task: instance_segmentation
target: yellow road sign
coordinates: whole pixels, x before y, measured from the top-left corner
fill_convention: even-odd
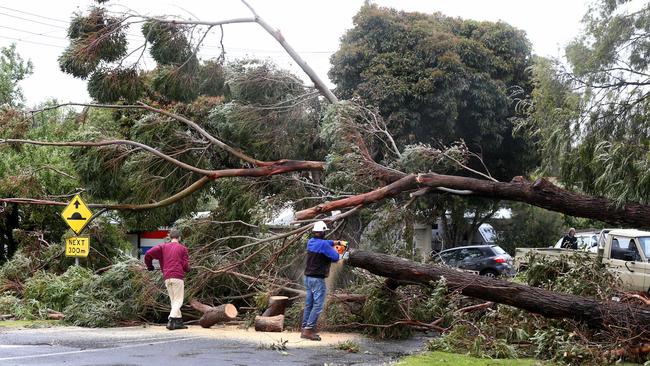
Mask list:
[[[64,220],[73,231],[74,231],[78,236],[81,232],[89,222],[91,217],[92,217],[92,213],[86,205],[79,195],[75,195],[75,196],[66,207],[61,214],[61,215]]]
[[[87,257],[89,253],[90,245],[90,237],[70,237],[66,239],[66,248],[65,252],[67,257]]]

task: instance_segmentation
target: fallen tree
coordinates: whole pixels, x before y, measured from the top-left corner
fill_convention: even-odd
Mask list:
[[[555,292],[502,280],[488,278],[441,266],[417,263],[409,260],[388,255],[359,250],[352,250],[346,263],[351,266],[365,269],[377,275],[407,282],[428,286],[444,277],[450,291],[457,291],[464,295],[520,308],[550,318],[569,318],[585,323],[594,328],[626,328],[645,338],[650,337],[650,308],[615,302],[600,302],[590,298]]]
[[[617,225],[625,224],[640,228],[650,228],[650,206],[638,203],[630,202],[623,205],[617,205],[613,200],[602,197],[592,196],[566,190],[554,184],[547,179],[541,178],[531,182],[520,176],[515,177],[509,182],[503,182],[459,176],[430,173],[414,175],[415,174],[404,175],[399,179],[390,184],[372,191],[338,200],[326,202],[297,212],[295,217],[299,220],[310,219],[320,214],[349,207],[374,203],[411,191],[413,197],[428,193],[441,192],[458,195],[471,196],[522,202],[539,207],[573,216],[594,219]]]

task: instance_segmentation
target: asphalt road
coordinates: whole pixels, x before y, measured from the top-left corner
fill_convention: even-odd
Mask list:
[[[167,365],[320,365],[383,365],[392,363],[402,356],[416,352],[423,346],[424,338],[417,338],[396,342],[376,342],[357,335],[341,334],[323,334],[323,343],[302,340],[297,333],[261,333],[231,328],[204,329],[194,326],[187,330],[168,331],[161,326],[96,329],[72,327],[58,327],[39,329],[0,328],[0,365],[107,365],[121,366],[134,365],[152,366]],[[337,349],[335,345],[347,339],[360,345],[360,353],[351,353]],[[284,351],[271,350],[268,345],[284,343],[288,348]]]

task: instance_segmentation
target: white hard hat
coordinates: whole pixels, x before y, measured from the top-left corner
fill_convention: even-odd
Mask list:
[[[314,232],[322,232],[326,230],[328,230],[328,228],[325,222],[323,221],[319,221],[315,223],[312,230]]]

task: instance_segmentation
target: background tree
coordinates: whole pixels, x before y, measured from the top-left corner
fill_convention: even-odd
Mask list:
[[[585,30],[565,48],[568,68],[559,60],[538,60],[533,70],[535,90],[530,101],[521,103],[529,113],[529,117],[522,121],[526,131],[536,138],[543,161],[543,173],[558,176],[567,187],[612,198],[622,205],[631,201],[647,203],[650,196],[648,151],[650,133],[647,120],[650,79],[647,50],[650,45],[650,35],[647,30],[650,17],[650,4],[625,1],[596,1],[583,20]]]
[[[516,248],[523,247],[548,247],[552,245],[563,235],[565,226],[563,215],[558,213],[532,206],[521,204],[511,204],[510,208],[512,212],[512,217],[508,220],[494,220],[492,223],[497,234],[496,243],[509,253],[514,256]]]
[[[18,106],[22,104],[23,100],[22,91],[18,84],[22,80],[31,74],[33,67],[31,61],[24,61],[16,51],[16,44],[0,48],[0,106],[8,105],[9,106]]]
[[[336,91],[343,99],[358,98],[368,105],[376,106],[400,149],[419,144],[441,147],[462,139],[469,150],[476,153],[467,155],[468,167],[485,172],[500,180],[523,174],[536,165],[536,156],[531,144],[523,137],[513,137],[513,126],[509,119],[516,114],[511,96],[530,93],[532,88],[527,70],[531,63],[530,44],[523,32],[505,23],[481,22],[448,17],[438,13],[431,15],[401,12],[372,5],[364,5],[354,19],[354,27],[343,36],[340,50],[333,55],[330,76],[337,86]],[[447,202],[437,199],[427,205],[437,207],[437,214],[446,224],[447,242],[459,243],[499,207],[493,202],[455,198]],[[469,173],[457,164],[445,171],[463,175]],[[464,219],[466,213],[474,212],[475,216],[470,225],[458,222]],[[379,162],[390,160],[391,156],[378,151],[374,157]],[[418,171],[433,171],[430,165]],[[445,214],[452,210],[450,217]]]

